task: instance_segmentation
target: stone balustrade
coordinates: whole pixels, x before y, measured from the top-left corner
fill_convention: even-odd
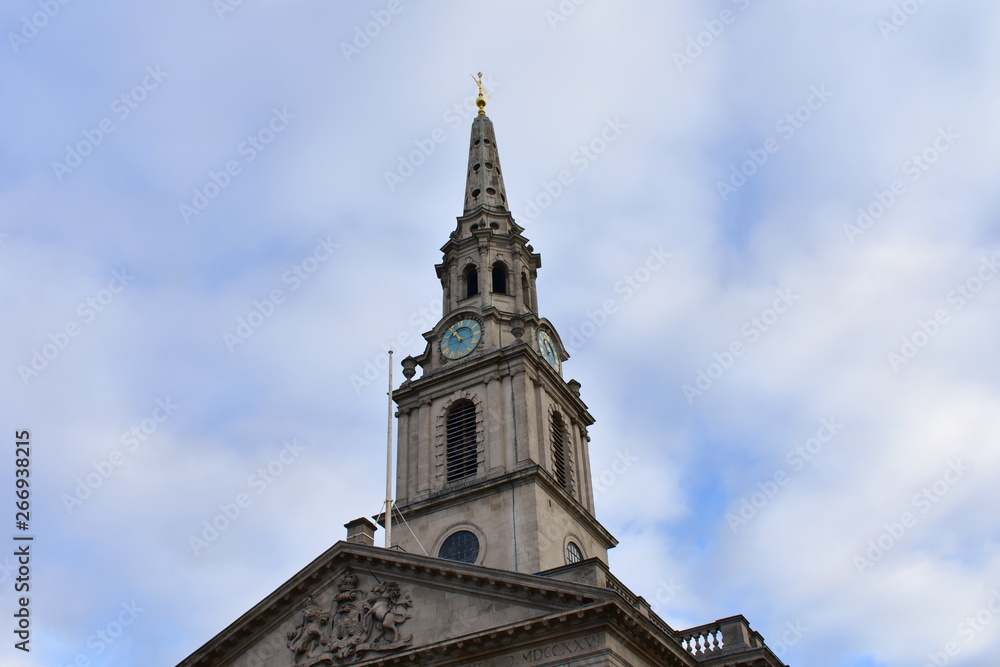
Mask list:
[[[746,619],[741,614],[678,632],[677,636],[686,650],[696,657],[713,657],[723,652],[734,650],[742,650],[764,646],[764,641],[760,634],[750,628]]]

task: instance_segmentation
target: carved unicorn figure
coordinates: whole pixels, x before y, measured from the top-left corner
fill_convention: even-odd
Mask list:
[[[372,646],[380,641],[390,644],[410,643],[411,637],[401,638],[397,626],[412,617],[406,610],[413,605],[409,594],[403,595],[400,590],[398,582],[387,581],[381,583],[372,590],[364,606],[364,615],[369,617],[373,633],[369,635]]]

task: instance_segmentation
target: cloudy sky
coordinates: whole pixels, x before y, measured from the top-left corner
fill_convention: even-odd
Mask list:
[[[741,0],[482,2],[211,0],[159,3],[16,0],[2,7],[0,163],[0,391],[6,455],[0,464],[6,511],[0,663],[24,666],[176,664],[344,535],[344,522],[378,511],[384,470],[386,348],[413,355],[441,310],[434,266],[461,210],[474,87],[469,73],[485,72],[511,209],[542,258],[538,305],[572,348],[564,375],[578,379],[596,423],[591,430],[598,516],[621,543],[611,554],[612,569],[677,629],[740,613],[792,667],[994,666],[1000,650],[1000,454],[998,160],[1000,153],[1000,8],[982,1],[844,0],[835,3]],[[31,654],[14,650],[15,432],[30,430]],[[226,511],[234,515],[220,534],[204,528]]]

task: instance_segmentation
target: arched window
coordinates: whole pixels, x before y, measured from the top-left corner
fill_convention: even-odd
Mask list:
[[[464,272],[466,287],[466,298],[479,294],[478,275],[478,271],[474,265],[469,265]]]
[[[495,293],[504,294],[508,294],[507,285],[507,270],[505,265],[501,262],[496,262],[492,268],[492,291]]]
[[[551,447],[553,470],[557,482],[569,492],[571,489],[571,479],[569,467],[569,455],[567,449],[567,436],[565,423],[560,413],[553,411],[550,419],[551,441]]]
[[[451,405],[448,411],[446,421],[446,468],[447,482],[452,482],[476,475],[478,464],[476,434],[476,406],[471,400],[461,399]]]
[[[583,555],[579,546],[575,542],[571,541],[567,543],[566,552],[566,564],[572,564],[583,560]]]

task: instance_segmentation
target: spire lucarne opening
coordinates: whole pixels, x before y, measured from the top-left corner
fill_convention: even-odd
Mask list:
[[[502,175],[493,124],[486,115],[478,115],[473,122],[470,145],[466,192],[465,191],[464,215],[468,215],[484,207],[488,210],[502,212],[508,211],[506,193]]]

